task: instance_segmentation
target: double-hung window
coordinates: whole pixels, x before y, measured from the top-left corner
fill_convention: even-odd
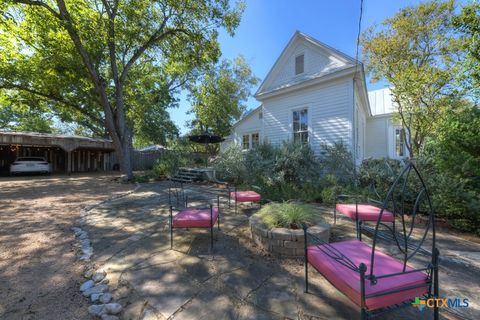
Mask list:
[[[251,136],[251,147],[253,148],[257,148],[259,145],[260,140],[259,139],[259,133],[252,133]]]
[[[297,110],[293,111],[293,138],[294,142],[308,143],[308,109],[300,109],[302,110]]]
[[[396,157],[404,157],[405,155],[405,129],[400,127],[396,127],[394,132],[395,152]]]
[[[242,149],[244,150],[248,150],[250,147],[249,135],[247,134],[242,136]]]
[[[258,147],[260,143],[260,139],[258,131],[257,133],[246,134],[242,135],[242,148],[243,150],[247,150]]]

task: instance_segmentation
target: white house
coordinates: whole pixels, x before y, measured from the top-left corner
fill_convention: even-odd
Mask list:
[[[321,154],[323,144],[331,145],[337,142],[344,142],[352,152],[357,163],[367,157],[381,157],[400,158],[405,156],[405,147],[400,126],[396,126],[392,118],[394,107],[388,89],[367,92],[363,65],[347,55],[309,36],[297,31],[293,36],[271,69],[255,94],[255,98],[262,104],[243,118],[234,125],[231,133],[223,147],[230,142],[242,145],[244,149],[253,148],[263,140],[275,144],[288,140],[303,141],[310,144],[316,154]]]

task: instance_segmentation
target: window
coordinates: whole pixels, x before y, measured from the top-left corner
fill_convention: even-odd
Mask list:
[[[243,135],[242,140],[242,149],[244,150],[248,150],[250,148],[249,139],[249,135],[247,134],[248,135]]]
[[[259,134],[257,133],[253,133],[251,136],[252,148],[254,148],[258,147],[259,143]]]
[[[295,57],[295,75],[298,75],[304,72],[304,54],[302,54]]]
[[[405,130],[402,128],[395,128],[395,138],[394,136],[395,142],[395,155],[398,157],[403,157],[405,154]]]
[[[293,111],[293,136],[294,142],[300,142],[304,143],[308,142],[308,110],[306,109],[301,109],[303,110],[299,110]]]

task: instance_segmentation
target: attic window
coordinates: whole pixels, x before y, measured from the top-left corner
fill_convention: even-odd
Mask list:
[[[302,54],[295,57],[295,75],[298,75],[304,72],[304,54]]]

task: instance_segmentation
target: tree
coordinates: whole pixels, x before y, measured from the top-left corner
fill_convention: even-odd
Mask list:
[[[461,62],[462,68],[459,74],[461,82],[478,102],[480,99],[480,2],[474,2],[462,8],[461,14],[453,20],[455,26],[461,33],[461,37],[463,47],[466,52],[466,57]]]
[[[111,137],[120,161],[121,170],[130,180],[133,176],[131,162],[132,137],[134,132],[135,118],[142,106],[136,99],[147,91],[151,94],[167,91],[172,92],[188,81],[195,71],[216,61],[219,55],[216,28],[224,27],[232,35],[239,22],[243,7],[241,4],[232,8],[227,0],[159,0],[155,1],[141,0],[0,0],[0,12],[2,16],[0,38],[1,55],[0,60],[0,88],[15,90],[48,101],[65,120],[77,121],[87,127],[95,123],[103,123],[103,128],[96,126],[90,129],[97,132],[102,129]],[[148,89],[142,88],[146,75],[151,75]]]
[[[0,98],[0,128],[3,129],[18,131],[31,131],[45,133],[52,133],[56,131],[53,125],[52,115],[39,108],[34,108],[24,105],[3,105],[1,97]]]
[[[258,79],[253,75],[249,66],[243,57],[241,55],[232,61],[224,60],[219,64],[209,69],[200,78],[198,82],[190,87],[190,92],[189,99],[192,104],[192,111],[195,115],[195,119],[192,123],[193,130],[203,132],[210,130],[218,135],[224,136],[229,135],[233,123],[239,120],[246,109],[245,103],[250,95],[251,89],[257,83]]]
[[[453,86],[456,70],[455,62],[458,54],[452,21],[454,14],[454,0],[444,2],[434,1],[422,3],[415,7],[404,8],[393,17],[385,20],[380,27],[369,28],[362,36],[363,50],[367,67],[371,74],[374,82],[385,78],[392,86],[392,97],[398,108],[398,116],[405,129],[406,145],[412,157],[416,156],[423,147],[426,139],[432,131],[435,124],[441,117],[443,112],[457,97],[457,89]]]

